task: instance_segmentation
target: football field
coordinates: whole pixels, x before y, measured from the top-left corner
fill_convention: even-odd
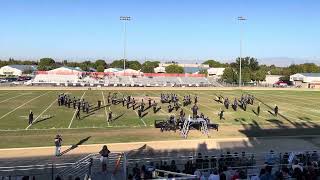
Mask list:
[[[147,89],[143,90],[52,90],[22,90],[24,91],[13,90],[9,91],[5,90],[0,91],[0,135],[5,138],[0,144],[0,148],[9,147],[17,147],[40,146],[51,145],[55,134],[59,133],[63,135],[68,135],[65,140],[72,142],[85,136],[92,136],[91,143],[123,142],[148,140],[181,139],[179,132],[168,132],[160,133],[159,130],[154,128],[154,120],[165,120],[171,115],[178,115],[180,110],[168,112],[167,108],[168,104],[160,104],[160,93],[176,93],[181,101],[185,95],[197,96],[199,97],[198,107],[200,108],[198,112],[208,116],[211,122],[219,124],[226,131],[211,132],[212,136],[248,136],[248,134],[252,136],[259,135],[258,129],[279,129],[283,131],[281,135],[286,135],[286,129],[304,128],[305,130],[318,128],[320,124],[320,91],[262,90],[177,90],[154,90]],[[139,119],[137,110],[128,109],[120,103],[116,105],[111,105],[107,104],[107,97],[110,91],[111,94],[116,93],[118,98],[130,95],[135,98],[138,104],[143,98],[147,108],[149,98],[156,101],[162,108],[155,114],[151,107],[144,111],[144,116]],[[74,107],[58,106],[57,98],[60,93],[70,94],[70,97],[83,98],[90,103],[90,110],[88,114],[81,111],[81,118],[76,120]],[[246,112],[239,108],[236,112],[231,108],[225,109],[223,104],[219,103],[214,100],[218,94],[229,98],[232,104],[234,98],[240,98],[242,94],[251,94],[255,96],[254,105],[248,105]],[[28,114],[31,109],[34,114],[34,124],[28,125]],[[277,117],[273,115],[273,106],[278,105],[280,114]],[[192,104],[183,108],[187,116],[192,114],[191,108]],[[218,114],[221,108],[225,110],[224,120],[219,120]],[[113,113],[113,122],[107,122],[107,115],[111,110]],[[200,132],[191,133],[190,138],[196,138],[203,137]],[[261,112],[259,116],[255,114],[257,106],[261,101]],[[99,100],[103,103],[101,108],[96,108]],[[243,129],[249,130],[251,129],[253,133],[243,133]]]

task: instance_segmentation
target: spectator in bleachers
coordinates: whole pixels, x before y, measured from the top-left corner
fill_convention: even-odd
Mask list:
[[[206,178],[204,176],[203,174],[202,174],[200,170],[196,169],[194,173],[194,174],[197,178],[201,180]]]
[[[319,155],[318,157],[317,151],[313,151],[313,153],[311,155],[311,161],[316,161],[316,163],[319,159]]]
[[[196,160],[196,168],[198,169],[202,169],[203,161],[202,154],[200,153],[199,152]]]
[[[285,167],[284,166],[281,170],[282,176],[284,180],[288,180],[291,179],[289,172],[289,168]]]
[[[103,163],[105,164],[102,164],[102,171],[94,174],[92,178],[94,180],[105,180],[109,179],[107,180],[111,179],[111,173],[110,175],[107,171],[107,164]]]
[[[110,152],[105,144],[99,153],[101,155],[100,160],[102,164],[102,166],[105,165],[107,166],[108,162],[108,159]]]
[[[260,180],[274,180],[275,178],[275,177],[272,173],[272,166],[268,165],[267,165],[265,169],[266,173],[265,171],[265,175],[264,173],[260,178]]]
[[[175,172],[177,172],[177,168],[176,164],[174,160],[172,160],[170,165],[170,169],[169,167],[170,171]]]
[[[218,173],[218,171],[215,167],[215,169],[211,170],[210,176],[209,176],[208,180],[220,180],[220,177]]]
[[[212,155],[214,156],[211,156],[210,163],[212,168],[216,167],[217,161],[216,156]]]
[[[221,175],[222,174],[224,174],[226,180],[231,180],[231,175],[230,171],[229,171],[227,166],[223,166],[222,171]]]
[[[56,156],[60,156],[61,155],[60,151],[61,152],[62,139],[61,135],[56,135],[55,139],[54,140],[55,145],[56,149],[55,154]]]
[[[193,164],[192,160],[188,160],[186,164],[184,166],[184,171],[182,172],[189,174],[194,174],[192,173],[193,171]]]
[[[276,159],[277,159],[275,154],[273,150],[272,150],[267,154],[266,158],[266,162],[268,165],[272,165],[276,163]]]
[[[293,171],[294,170],[297,168],[299,168],[302,173],[303,171],[303,166],[302,168],[301,163],[300,165],[298,160],[294,160],[292,167]]]
[[[136,162],[135,166],[132,171],[133,171],[133,178],[138,179],[140,178],[140,168],[139,168],[137,163]]]
[[[300,168],[297,168],[293,169],[292,179],[293,178],[295,178],[297,180],[302,180],[306,179],[303,177],[303,173]]]

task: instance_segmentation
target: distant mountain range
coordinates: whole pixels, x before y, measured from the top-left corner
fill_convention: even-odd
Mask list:
[[[284,67],[288,66],[292,64],[313,63],[320,65],[320,57],[304,58],[299,58],[281,57],[269,57],[265,58],[257,58],[260,64],[273,65],[273,64],[280,67]],[[192,60],[175,60],[176,62],[183,63],[189,63],[187,62],[193,63],[195,62],[202,63],[205,61],[203,60],[196,60],[198,61]],[[234,60],[230,61],[231,60],[222,60],[211,58],[213,59],[223,63],[229,63],[234,62]]]
[[[312,63],[314,63],[320,66],[320,57],[306,58],[298,58],[280,57],[271,57],[269,58],[258,58],[259,63],[268,65],[272,65],[273,64],[277,66],[281,66],[283,67],[288,66],[292,64]]]

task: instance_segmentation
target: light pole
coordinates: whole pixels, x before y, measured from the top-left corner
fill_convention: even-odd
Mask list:
[[[242,66],[241,68],[242,64],[242,37],[243,31],[241,27],[240,28],[240,58],[239,62],[240,60],[239,75],[239,87],[241,87],[242,79],[241,80]],[[236,19],[241,23],[241,21],[245,21],[248,19],[244,18],[246,17],[240,16]]]
[[[127,37],[126,32],[126,22],[131,20],[131,17],[129,16],[120,16],[120,20],[124,22],[123,37],[123,62],[124,60],[123,65],[124,73],[126,68],[125,66],[126,60],[126,49],[127,39],[126,35]]]

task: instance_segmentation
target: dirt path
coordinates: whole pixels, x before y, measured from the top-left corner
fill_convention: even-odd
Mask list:
[[[107,144],[109,148],[112,152],[126,152],[143,148],[149,150],[162,152],[175,151],[221,151],[230,150],[234,152],[246,151],[251,152],[266,152],[271,149],[281,151],[291,151],[308,150],[319,149],[319,144],[320,136],[292,136],[284,137],[278,136],[280,137],[270,137],[266,138],[262,137],[258,138],[248,138],[244,137],[236,138],[223,138],[209,139],[187,140],[159,141],[124,143],[117,143]],[[17,158],[24,158],[48,156],[53,156],[54,150],[54,146],[50,147],[21,148],[3,149],[0,150],[0,159]],[[82,145],[68,153],[68,155],[76,155],[94,153],[100,152],[99,151],[104,144],[94,144],[90,145]],[[66,150],[70,146],[63,146],[62,150]]]

